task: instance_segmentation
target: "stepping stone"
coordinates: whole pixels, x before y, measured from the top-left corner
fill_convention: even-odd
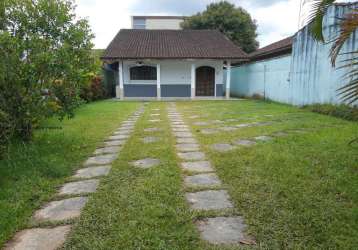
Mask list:
[[[157,108],[153,108],[152,111],[159,111],[161,109]]]
[[[226,120],[228,122],[235,122],[239,120],[237,119],[231,118]]]
[[[210,124],[207,122],[200,121],[198,122],[194,122],[193,124],[197,126],[205,126]]]
[[[192,119],[196,119],[200,117],[201,116],[195,115],[193,115],[188,118]]]
[[[185,125],[185,123],[181,121],[180,122],[178,121],[174,122],[171,122],[172,125]]]
[[[284,137],[289,135],[289,134],[285,132],[280,131],[273,134],[274,135],[278,137]]]
[[[160,160],[151,158],[146,158],[144,159],[143,159],[131,162],[132,165],[136,167],[145,169],[150,168],[152,167],[160,164]]]
[[[38,228],[28,229],[18,232],[13,239],[5,246],[4,250],[54,250],[58,249],[62,246],[65,241],[67,236],[71,229],[71,225],[67,225],[63,226],[60,226],[52,228]]]
[[[134,128],[134,126],[122,126],[117,130],[133,130]]]
[[[256,144],[256,142],[250,140],[240,139],[239,140],[235,140],[233,143],[236,145],[245,146],[251,146]]]
[[[147,128],[143,130],[145,131],[143,132],[152,132],[161,131],[161,129],[159,128]]]
[[[72,177],[79,178],[91,178],[95,177],[104,176],[108,175],[111,168],[111,166],[100,166],[98,167],[93,167],[85,168],[77,170],[76,174]]]
[[[94,165],[107,165],[111,163],[117,158],[117,154],[107,154],[105,155],[100,155],[88,158],[86,162],[84,164],[85,166]]]
[[[212,244],[223,244],[228,245],[237,244],[241,243],[246,245],[249,244],[255,244],[255,242],[251,239],[245,235],[246,226],[243,221],[242,217],[223,217],[207,218],[197,221],[196,225],[200,233],[202,239]]]
[[[187,128],[173,128],[173,130],[172,128],[173,132],[189,132],[191,131]]]
[[[193,160],[191,161],[200,160],[204,160],[205,158],[205,154],[201,152],[188,152],[184,153],[178,153],[178,155],[181,159],[186,160]]]
[[[159,138],[158,137],[148,136],[150,137],[146,137],[142,138],[142,141],[147,144],[148,143],[153,143],[159,141]]]
[[[119,146],[124,145],[126,141],[124,140],[116,140],[114,141],[108,141],[104,142],[104,145],[107,146]]]
[[[114,134],[115,136],[120,135],[128,135],[132,133],[132,130],[118,130],[120,131],[115,131]]]
[[[152,114],[149,115],[151,116],[160,116],[160,114],[156,113]]]
[[[242,123],[244,124],[240,124],[236,125],[236,127],[241,128],[245,127],[249,127],[253,125],[246,123]]]
[[[254,137],[255,140],[262,141],[266,141],[264,142],[272,140],[273,138],[269,136],[263,135],[264,136],[260,136]]]
[[[211,122],[214,122],[212,123],[221,124],[225,122],[220,120],[215,120]]]
[[[269,117],[273,117],[275,115],[267,114],[262,116]]]
[[[212,134],[220,132],[216,129],[208,128],[207,129],[203,129],[199,131],[203,134]]]
[[[214,171],[212,167],[210,162],[208,161],[197,161],[195,162],[185,162],[181,163],[181,167],[185,170],[192,172],[212,172]]]
[[[188,202],[191,206],[192,209],[197,210],[217,210],[231,208],[233,207],[233,204],[230,202],[228,193],[224,190],[206,190],[208,191],[204,191],[192,193],[188,193],[185,195]]]
[[[173,128],[188,128],[188,126],[186,125],[172,125]]]
[[[39,222],[47,221],[54,222],[66,220],[75,218],[80,216],[80,212],[85,205],[88,199],[87,197],[74,197],[76,198],[71,198],[58,201],[54,201],[49,203],[43,208],[37,211],[34,216],[34,219]]]
[[[153,120],[149,120],[149,122],[154,122],[152,123],[156,122],[160,122],[162,120],[158,119],[151,119]]]
[[[226,126],[218,128],[223,131],[233,131],[239,129],[236,127],[224,127]]]
[[[217,186],[221,185],[221,182],[216,174],[212,173],[207,173],[209,174],[199,174],[191,176],[186,176],[184,179],[184,183],[185,183],[187,187],[210,187]]]
[[[198,151],[199,149],[199,145],[194,143],[188,143],[186,144],[177,144],[176,147],[178,151],[183,152]]]
[[[181,144],[179,143],[186,143],[184,144],[189,143],[197,143],[196,139],[194,138],[177,138],[177,143]]]
[[[95,192],[98,186],[99,182],[99,180],[95,179],[91,180],[89,180],[74,182],[68,183],[63,186],[62,187],[59,192],[59,195],[71,195],[80,194],[91,193]]]
[[[174,132],[174,134],[176,137],[185,138],[189,138],[193,137],[192,133],[190,132]]]
[[[232,150],[236,148],[235,147],[229,144],[219,143],[220,144],[215,144],[211,145],[211,149],[212,149],[219,152],[227,152]]]
[[[114,146],[108,146],[110,147],[105,147],[96,149],[94,153],[94,155],[110,154],[114,154],[118,153],[121,148],[122,147]]]
[[[107,139],[110,140],[120,140],[129,138],[129,135],[127,134],[123,135],[119,135],[111,136]]]

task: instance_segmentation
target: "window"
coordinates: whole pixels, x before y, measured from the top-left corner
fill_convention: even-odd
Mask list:
[[[136,66],[130,68],[130,80],[157,80],[157,74],[156,67],[150,66]]]
[[[146,20],[142,18],[133,18],[133,29],[146,29]]]

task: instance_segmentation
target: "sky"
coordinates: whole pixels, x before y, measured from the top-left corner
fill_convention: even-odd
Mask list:
[[[102,49],[107,47],[118,31],[123,28],[131,28],[131,15],[181,15],[188,16],[204,10],[209,3],[216,2],[219,0],[77,0],[76,14],[80,17],[88,19],[95,36],[94,43],[96,48]],[[306,14],[309,7],[307,3],[301,10],[301,15],[299,15],[301,2],[311,0],[230,0],[228,1],[247,10],[257,22],[258,26],[258,40],[261,47],[292,35],[301,27],[306,19]]]

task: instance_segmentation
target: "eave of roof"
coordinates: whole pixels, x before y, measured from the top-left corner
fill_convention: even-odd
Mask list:
[[[101,58],[104,60],[116,60],[120,59],[124,60],[137,59],[210,59],[233,60],[248,61],[248,55],[244,52],[225,36],[218,31],[210,30],[132,30],[121,30],[112,41]]]

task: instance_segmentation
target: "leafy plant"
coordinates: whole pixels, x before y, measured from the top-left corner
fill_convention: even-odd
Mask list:
[[[75,3],[71,0],[3,0],[0,6],[0,109],[12,122],[14,134],[25,140],[31,139],[33,128],[37,127],[41,120],[50,116],[57,116],[61,119],[65,117],[72,117],[74,109],[81,103],[79,96],[81,87],[90,80],[91,72],[95,71],[96,67],[91,51],[93,45],[91,41],[93,36],[87,20],[76,17],[75,12]]]

